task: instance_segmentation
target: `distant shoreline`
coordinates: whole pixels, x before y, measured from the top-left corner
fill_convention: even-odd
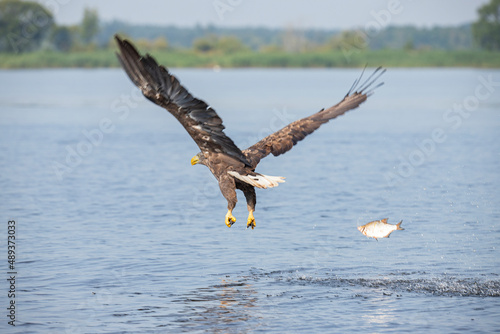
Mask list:
[[[387,67],[460,67],[483,68],[500,68],[500,53],[475,50],[457,50],[453,51],[435,50],[379,50],[320,52],[288,53],[279,51],[267,52],[248,52],[227,54],[213,53],[199,53],[188,50],[176,50],[168,51],[152,50],[148,52],[156,58],[158,62],[169,67],[213,68],[343,68],[362,67],[366,64],[375,66],[381,65]],[[45,68],[107,68],[120,67],[115,55],[115,50],[107,49],[91,51],[69,52],[40,51],[31,53],[15,54],[0,53],[0,69]]]

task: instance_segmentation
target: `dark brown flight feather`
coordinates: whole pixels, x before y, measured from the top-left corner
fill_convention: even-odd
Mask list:
[[[183,87],[175,76],[171,75],[165,67],[157,64],[154,58],[149,55],[141,56],[130,42],[115,36],[120,52],[116,54],[128,76],[149,100],[166,109],[181,123],[199,147],[202,152],[213,152],[224,153],[233,157],[247,165],[249,164],[242,152],[224,132],[224,126],[221,119],[214,110],[203,101],[194,97]]]

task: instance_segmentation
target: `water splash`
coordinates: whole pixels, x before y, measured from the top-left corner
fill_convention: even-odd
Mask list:
[[[355,277],[356,278],[339,276],[329,277],[316,277],[309,275],[302,275],[274,277],[279,280],[294,284],[314,284],[325,285],[337,288],[358,286],[373,289],[383,289],[398,292],[405,292],[422,293],[447,296],[478,297],[500,297],[500,280],[495,280],[469,277],[465,278],[459,278],[452,276],[445,275],[437,277],[428,277],[408,278],[403,274],[390,274],[386,276],[373,278]]]

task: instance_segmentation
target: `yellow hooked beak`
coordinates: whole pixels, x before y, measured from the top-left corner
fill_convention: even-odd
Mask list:
[[[198,163],[199,162],[199,158],[197,155],[195,156],[191,159],[191,165],[194,165]]]

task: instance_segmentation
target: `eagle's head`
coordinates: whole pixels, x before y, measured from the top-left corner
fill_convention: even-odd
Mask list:
[[[203,153],[201,152],[198,153],[198,154],[194,156],[191,160],[191,165],[195,165],[199,163],[205,165],[206,165],[206,159]]]

